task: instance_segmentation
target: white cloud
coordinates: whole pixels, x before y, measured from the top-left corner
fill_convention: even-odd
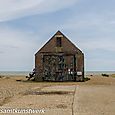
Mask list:
[[[111,51],[115,51],[115,44],[114,46],[115,40],[111,38],[102,38],[98,39],[100,38],[95,39],[97,38],[93,39],[94,38],[87,40],[83,40],[82,42],[82,39],[80,43],[79,41],[79,46],[83,49],[88,51],[93,50],[97,50],[95,49],[102,50]]]
[[[45,13],[50,12],[54,12],[61,9],[68,7],[75,4],[78,0],[72,0],[70,1],[64,0],[60,2],[58,1],[60,0],[17,0],[19,1],[15,0],[0,0],[0,21],[4,21],[13,19],[18,18],[25,16],[27,16],[37,14]]]
[[[68,18],[63,25],[64,29],[68,31],[71,31],[72,35],[71,35],[73,39],[78,46],[85,51],[87,50],[88,51],[97,49],[100,50],[115,51],[115,44],[114,46],[115,41],[114,37],[115,29],[115,24],[114,26],[115,20],[115,16],[112,15],[113,18],[111,19],[107,18],[110,16],[107,14],[106,15],[100,14],[96,14],[88,13],[81,15],[79,16],[81,17],[76,16],[77,14],[75,13],[73,14],[72,14],[71,18]]]
[[[0,27],[0,70],[25,70],[26,67],[26,70],[30,70],[34,65],[34,54],[37,52],[35,52],[38,47],[39,47],[39,43],[37,44],[34,36],[31,37],[29,34],[21,32],[22,31],[15,30],[11,28],[4,27]]]

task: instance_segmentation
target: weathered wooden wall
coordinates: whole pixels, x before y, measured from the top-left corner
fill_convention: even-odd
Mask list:
[[[63,54],[63,53],[67,55],[67,54],[71,55],[69,54],[75,55],[76,59],[76,67],[77,71],[81,71],[83,73],[82,78],[83,80],[84,76],[84,55],[81,50],[76,47],[72,42],[59,31],[43,46],[35,55],[35,65],[36,75],[35,80],[38,81],[42,81],[43,79],[42,80],[43,74],[43,56],[46,55],[53,54],[54,56],[54,54],[58,55]],[[60,47],[56,47],[56,37],[55,37],[56,35],[60,35],[64,36],[62,38],[62,46]]]

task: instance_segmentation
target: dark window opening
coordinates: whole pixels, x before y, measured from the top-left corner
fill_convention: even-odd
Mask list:
[[[61,37],[57,37],[56,45],[57,47],[61,47],[62,45]]]

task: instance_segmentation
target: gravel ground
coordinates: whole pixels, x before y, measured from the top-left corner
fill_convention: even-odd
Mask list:
[[[115,115],[115,78],[110,77],[92,76],[86,76],[90,78],[91,79],[85,82],[60,82],[62,83],[56,82],[57,83],[53,82],[54,83],[48,82],[42,82],[38,83],[34,82],[27,82],[24,76],[19,76],[11,77],[6,77],[0,78],[0,108],[20,108],[25,109],[29,108],[34,109],[42,109],[46,111],[43,113],[38,113],[41,115],[41,114],[48,115],[95,115]],[[17,115],[17,113],[13,114],[15,115],[16,114]]]
[[[74,115],[115,115],[115,89],[114,91],[115,87],[115,86],[110,85],[110,86],[101,85],[91,86],[86,85],[88,86],[83,85],[85,86],[78,86],[77,89],[75,96],[74,107]]]

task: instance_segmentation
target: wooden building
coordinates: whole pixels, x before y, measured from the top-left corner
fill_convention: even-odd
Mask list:
[[[35,80],[38,81],[83,81],[84,79],[84,55],[81,50],[76,47],[66,36],[59,31],[58,31],[35,55]]]

